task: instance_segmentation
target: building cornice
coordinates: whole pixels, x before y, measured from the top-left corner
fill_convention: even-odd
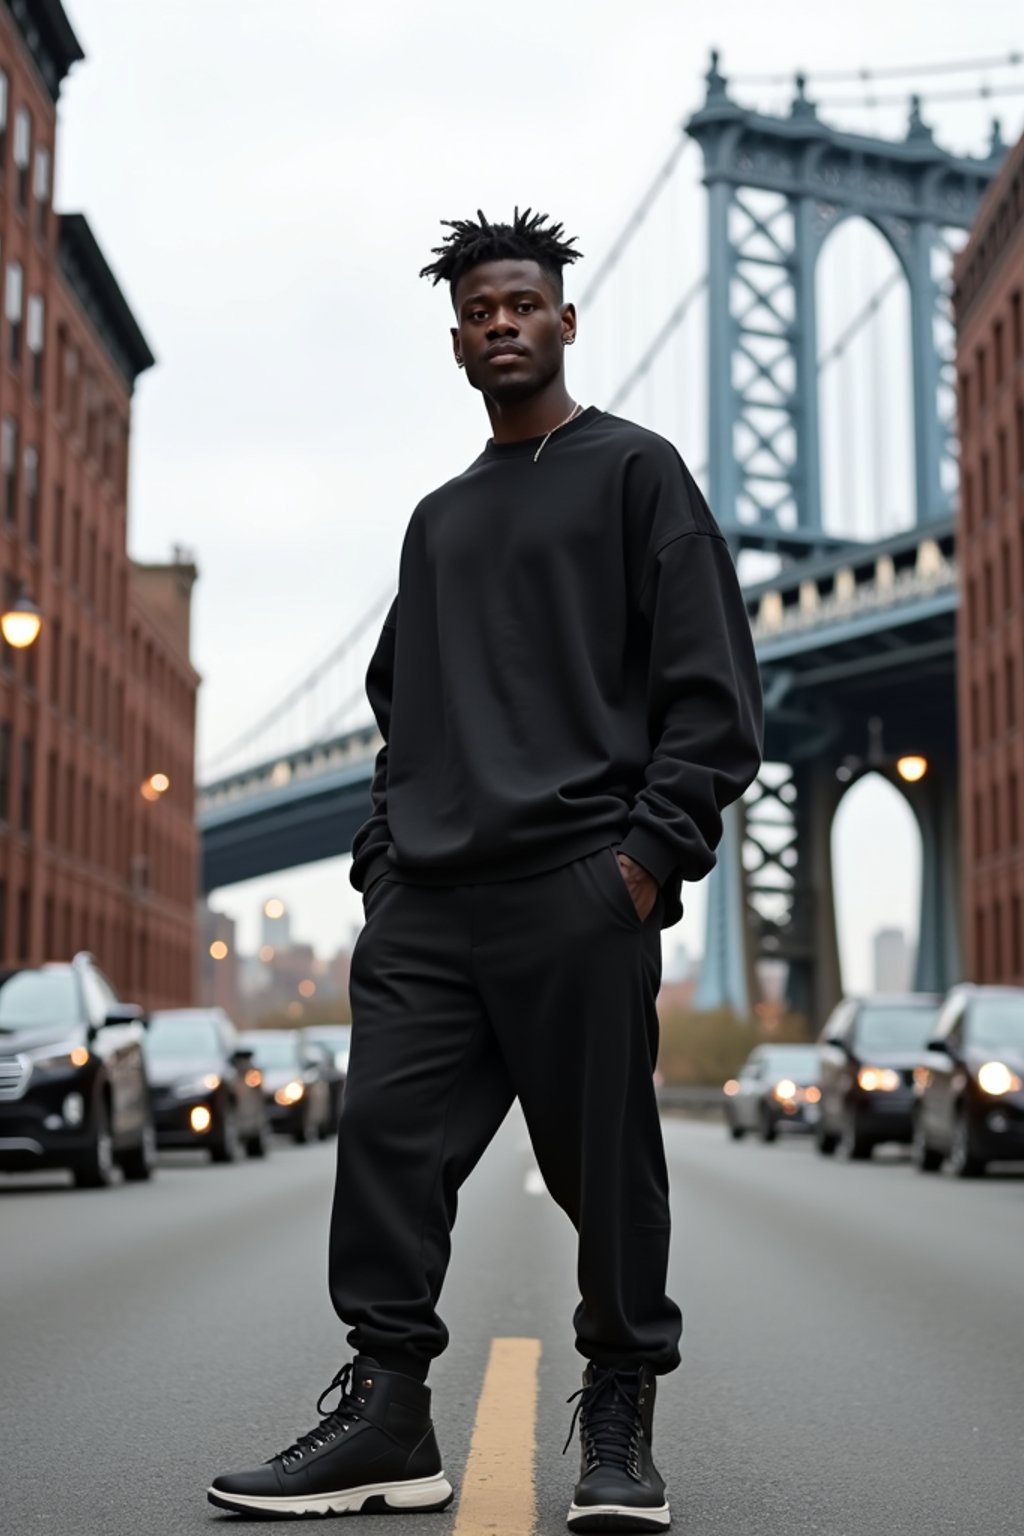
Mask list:
[[[955,260],[953,270],[954,285],[953,303],[959,330],[989,283],[1007,252],[1024,231],[1024,135],[1014,146],[999,173],[983,198],[968,241]]]
[[[60,266],[67,283],[90,320],[111,359],[131,391],[138,376],[154,364],[155,359],[135,318],[83,214],[60,214],[58,252]]]
[[[62,83],[73,65],[84,59],[85,55],[60,0],[3,0],[5,7],[12,17],[52,99],[56,104]]]

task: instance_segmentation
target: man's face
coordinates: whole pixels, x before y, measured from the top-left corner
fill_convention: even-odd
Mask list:
[[[534,261],[503,259],[479,264],[460,277],[455,296],[457,325],[451,330],[455,354],[463,359],[469,382],[491,398],[510,401],[528,398],[548,385],[563,369],[564,337],[575,335],[575,312],[572,305],[560,303],[548,274]]]

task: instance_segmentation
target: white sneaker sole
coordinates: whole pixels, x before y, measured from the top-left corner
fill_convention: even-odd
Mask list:
[[[585,1532],[621,1532],[659,1530],[667,1528],[672,1520],[667,1502],[660,1507],[624,1506],[609,1504],[579,1506],[573,1503],[568,1511],[567,1524],[571,1530]]]
[[[319,1516],[360,1512],[417,1511],[439,1510],[447,1506],[453,1496],[452,1487],[443,1472],[429,1478],[367,1485],[314,1496],[288,1497],[253,1496],[231,1493],[212,1487],[207,1490],[208,1500],[218,1507],[239,1512],[259,1512],[281,1516]]]

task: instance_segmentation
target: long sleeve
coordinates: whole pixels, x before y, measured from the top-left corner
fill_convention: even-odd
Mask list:
[[[763,751],[763,704],[759,673],[746,609],[729,549],[705,505],[694,508],[691,494],[689,512],[699,511],[698,523],[663,535],[650,560],[640,596],[640,611],[650,630],[648,722],[653,751],[620,849],[649,871],[661,885],[673,874],[688,882],[701,879],[713,866],[722,831],[722,811],[742,795],[757,774]]]
[[[350,873],[350,882],[356,890],[365,891],[372,865],[386,854],[390,843],[387,807],[388,751],[393,692],[398,598],[391,605],[367,671],[366,682],[367,697],[384,741],[376,756],[371,785],[371,814],[358,830],[352,843],[353,861]]]

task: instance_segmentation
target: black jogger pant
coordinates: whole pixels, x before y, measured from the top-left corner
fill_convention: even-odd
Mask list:
[[[338,1169],[330,1233],[331,1299],[354,1348],[389,1367],[425,1377],[429,1362],[446,1348],[449,1333],[435,1310],[449,1259],[458,1192],[518,1095],[545,1185],[577,1228],[580,1302],[574,1318],[578,1351],[599,1364],[641,1359],[662,1373],[679,1365],[680,1310],[666,1295],[669,1231],[667,1173],[653,1081],[657,1042],[656,996],[661,976],[660,897],[647,920],[640,922],[611,846],[547,873],[498,883],[423,888],[380,877],[367,894],[366,922],[353,951],[350,979],[353,1029],[348,1079],[338,1138]]]

